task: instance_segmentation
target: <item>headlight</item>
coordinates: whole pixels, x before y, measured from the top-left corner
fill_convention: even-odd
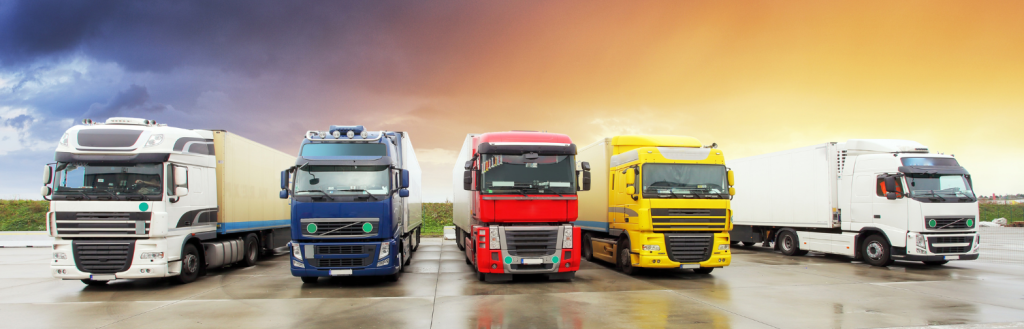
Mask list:
[[[489,249],[494,250],[499,250],[500,248],[500,242],[499,240],[497,227],[493,226],[489,228]]]
[[[573,246],[573,227],[567,225],[564,229],[563,237],[562,248],[572,248]]]
[[[67,146],[69,145],[69,134],[67,133],[65,133],[60,140],[60,145]]]
[[[301,246],[298,244],[294,243],[291,245],[292,251],[292,256],[297,259],[301,260],[302,259]]]
[[[155,134],[150,136],[145,146],[143,147],[149,147],[156,146],[162,143],[163,139],[163,135],[161,134]]]
[[[730,246],[731,245],[725,244],[721,244],[718,246],[718,250],[729,250]]]
[[[161,259],[165,256],[163,252],[142,252],[140,256],[141,259]]]
[[[66,253],[64,252],[53,252],[53,259],[67,259]]]
[[[390,254],[390,243],[388,242],[385,242],[381,243],[381,246],[379,254],[378,259],[382,259],[386,257]]]
[[[642,245],[642,250],[647,251],[660,251],[660,245]]]
[[[926,240],[924,236],[922,234],[918,233],[908,233],[908,243],[910,242],[909,240],[913,240],[915,244],[917,247],[927,249],[926,244]]]

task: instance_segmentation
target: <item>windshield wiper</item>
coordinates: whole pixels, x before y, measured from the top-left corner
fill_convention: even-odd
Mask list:
[[[368,191],[364,189],[345,189],[343,190],[337,190],[340,191],[352,191],[359,192],[359,191],[363,192],[375,201],[379,200],[373,195],[373,194]]]
[[[936,194],[934,190],[925,190],[928,192],[933,196],[938,198],[942,200],[941,201],[945,202],[946,200],[945,198],[937,194]]]
[[[114,193],[108,190],[102,190],[102,192],[105,192],[109,194],[113,197],[114,200],[120,201],[120,198]]]
[[[335,200],[330,195],[322,190],[303,190],[299,191],[294,192],[296,193],[313,192],[317,192],[321,193],[332,201]]]
[[[126,196],[126,200],[130,200],[128,201],[135,200],[135,199],[148,201],[150,200],[148,196],[140,193],[141,194],[135,195],[130,195]]]

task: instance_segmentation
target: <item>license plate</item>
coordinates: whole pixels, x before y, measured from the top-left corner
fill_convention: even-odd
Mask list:
[[[521,264],[528,265],[533,265],[542,264],[544,260],[540,259],[521,259]]]
[[[684,264],[679,267],[682,269],[699,269],[701,265],[697,264]]]
[[[103,281],[107,281],[114,280],[116,279],[114,275],[108,275],[90,275],[90,279],[92,280]]]
[[[350,269],[345,269],[341,270],[330,270],[329,272],[331,276],[339,276],[352,275],[352,270]]]
[[[959,256],[944,256],[944,260],[959,260]]]

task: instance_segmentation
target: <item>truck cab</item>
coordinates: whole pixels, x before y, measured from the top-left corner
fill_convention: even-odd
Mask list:
[[[393,280],[397,280],[404,265],[408,264],[413,251],[418,248],[421,222],[420,170],[407,132],[367,131],[361,126],[331,126],[327,131],[308,131],[302,142],[298,159],[294,165],[281,173],[281,198],[291,198],[292,255],[291,272],[307,283],[315,283],[318,277],[339,276],[387,276]]]

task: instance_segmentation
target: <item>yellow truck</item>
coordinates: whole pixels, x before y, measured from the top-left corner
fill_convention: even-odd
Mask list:
[[[576,224],[581,227],[583,234],[582,256],[591,261],[597,259],[614,264],[626,274],[633,274],[637,268],[692,269],[697,273],[708,274],[715,268],[727,266],[731,261],[729,232],[732,228],[730,201],[735,192],[733,185],[733,173],[726,168],[723,153],[715,144],[704,146],[695,138],[682,136],[625,135],[605,138],[583,148],[578,153],[577,159],[580,163],[589,162],[593,174],[591,191],[579,193],[579,216]]]

